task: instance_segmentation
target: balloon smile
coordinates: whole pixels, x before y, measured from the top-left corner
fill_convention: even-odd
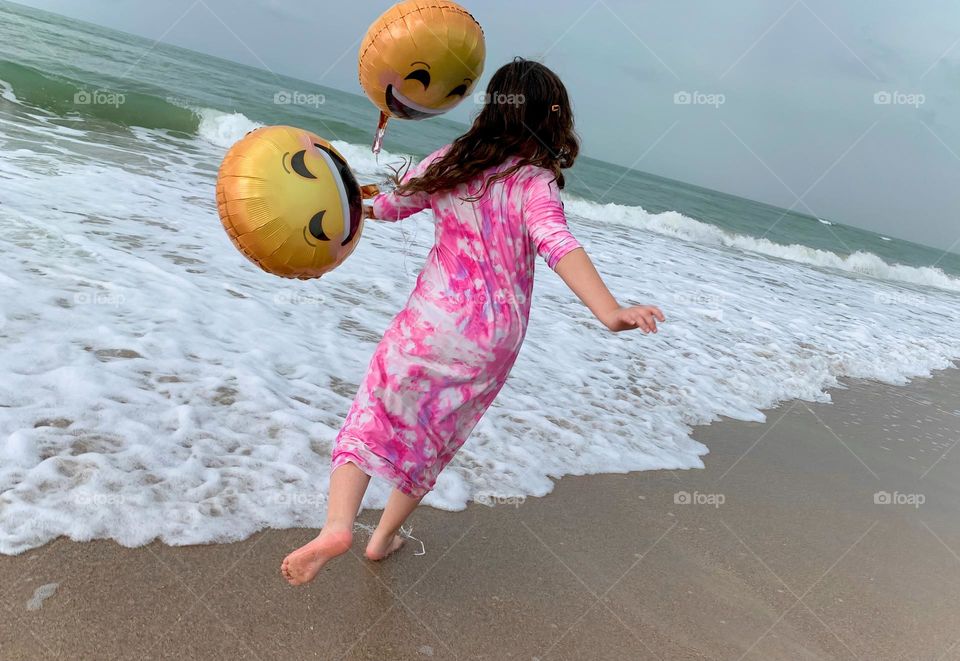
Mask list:
[[[350,214],[349,231],[341,243],[340,246],[346,246],[355,236],[360,224],[360,219],[359,214]]]
[[[445,110],[430,108],[417,104],[394,89],[393,84],[386,86],[385,97],[387,107],[397,116],[404,119],[421,119],[445,113]]]

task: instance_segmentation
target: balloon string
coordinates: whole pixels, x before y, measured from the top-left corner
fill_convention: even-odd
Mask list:
[[[379,156],[382,146],[383,139],[385,134],[387,122],[388,122],[389,118],[385,113],[381,112],[372,149],[373,153]]]
[[[399,224],[399,228],[402,236],[402,245],[403,267],[404,275],[409,279],[412,274],[408,264],[409,248],[416,242],[418,226],[415,220],[414,222],[414,235],[412,240],[408,235],[403,224]],[[397,215],[397,219],[399,222],[399,210]]]

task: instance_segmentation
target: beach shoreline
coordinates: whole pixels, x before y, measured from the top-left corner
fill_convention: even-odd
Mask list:
[[[9,615],[0,629],[0,656],[4,659],[221,659],[627,658],[644,659],[835,659],[956,658],[960,611],[953,596],[960,590],[960,523],[954,517],[960,498],[960,454],[950,452],[960,435],[960,370],[953,368],[901,386],[845,379],[844,388],[831,390],[832,403],[787,402],[768,412],[764,424],[725,420],[696,429],[693,436],[710,448],[703,470],[564,477],[548,497],[498,501],[452,513],[424,507],[413,516],[413,540],[397,556],[377,565],[362,560],[362,530],[351,553],[331,564],[310,587],[295,589],[284,584],[277,569],[284,554],[316,533],[311,530],[265,530],[239,543],[172,547],[155,542],[132,550],[104,540],[81,543],[61,539],[18,556],[0,557],[1,599]],[[373,524],[378,512],[366,511],[360,521]]]

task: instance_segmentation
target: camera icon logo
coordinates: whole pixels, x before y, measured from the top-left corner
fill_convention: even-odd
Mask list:
[[[884,491],[879,491],[874,494],[874,503],[880,505],[886,505],[892,503],[892,497],[891,493]]]

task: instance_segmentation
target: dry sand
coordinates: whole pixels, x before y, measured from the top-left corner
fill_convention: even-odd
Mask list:
[[[415,515],[413,532],[426,546],[410,543],[397,556],[377,565],[361,560],[362,535],[352,553],[331,564],[310,587],[294,589],[282,582],[277,569],[284,554],[316,533],[304,530],[265,531],[237,544],[186,547],[148,546],[130,550],[105,541],[77,543],[62,539],[16,557],[0,557],[0,660],[80,659],[614,659],[960,659],[960,450],[950,451],[960,439],[960,370],[949,370],[902,388],[858,381],[832,393],[834,404],[788,403],[770,412],[766,424],[724,421],[695,431],[710,448],[705,470],[563,478],[549,497],[449,513],[425,508]]]

